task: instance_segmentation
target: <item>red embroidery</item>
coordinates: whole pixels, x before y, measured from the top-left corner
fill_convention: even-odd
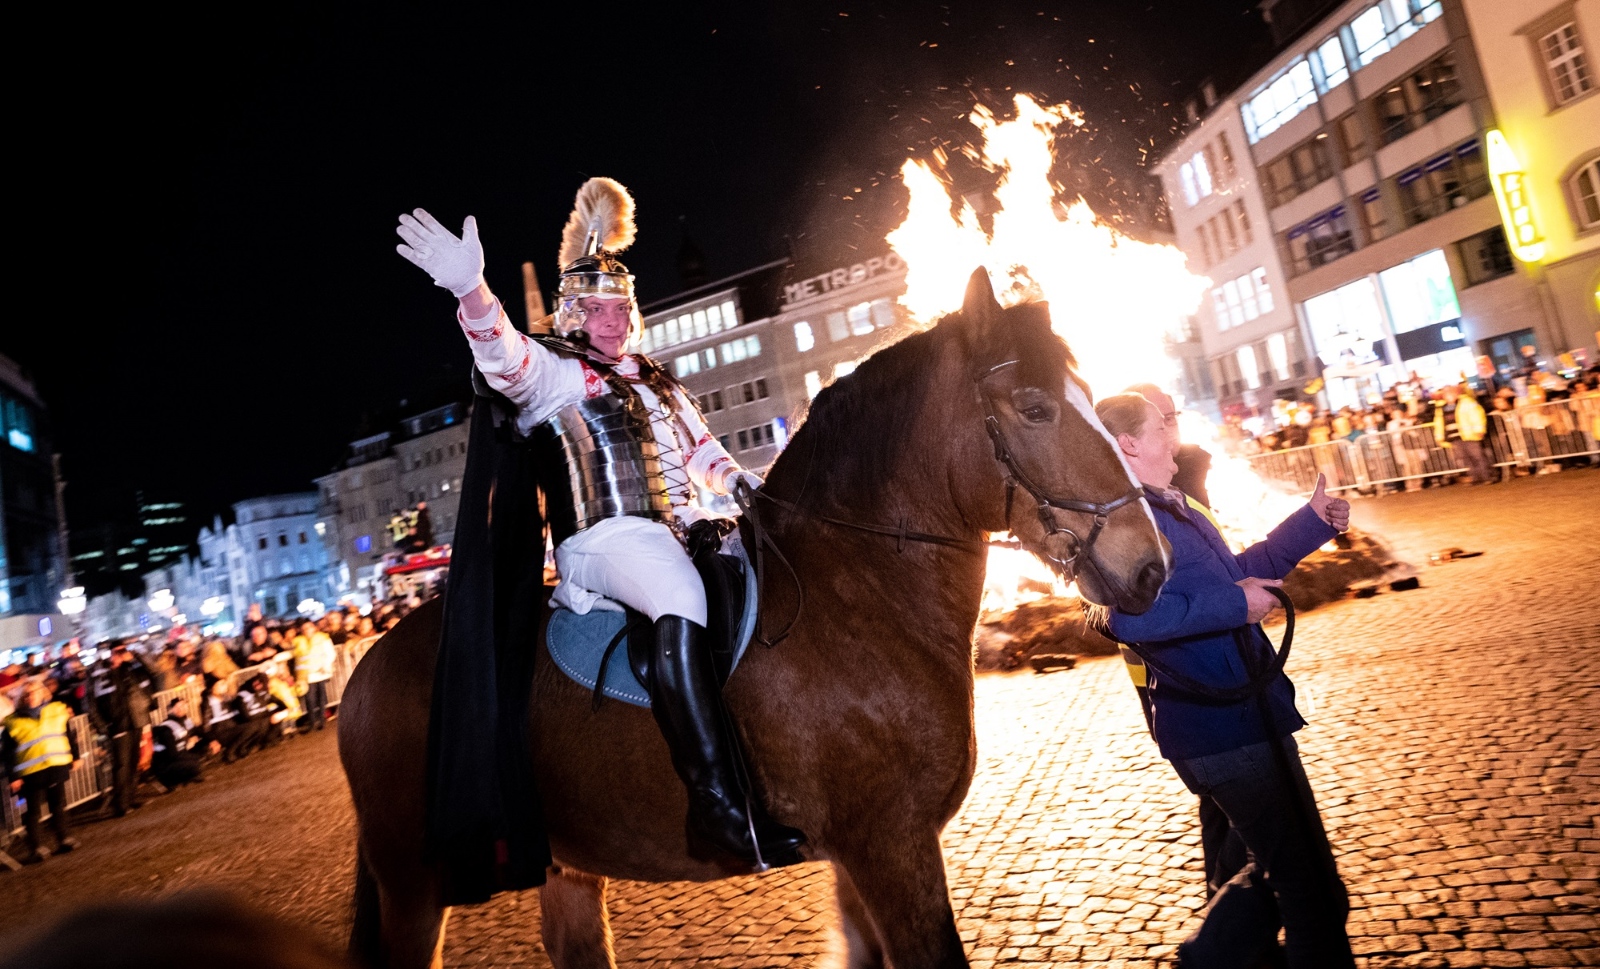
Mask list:
[[[523,352],[521,361],[512,371],[508,371],[502,374],[507,380],[510,385],[519,384],[529,371],[531,365],[532,357],[525,343],[521,348]]]
[[[462,329],[471,340],[478,342],[497,342],[504,334],[504,317],[499,317],[490,329],[482,331],[473,329],[462,323]]]
[[[706,445],[712,441],[712,437],[707,430],[696,442],[694,446],[697,448]]]
[[[603,377],[585,362],[580,361],[584,377],[585,399],[591,399],[603,395],[609,391]]]

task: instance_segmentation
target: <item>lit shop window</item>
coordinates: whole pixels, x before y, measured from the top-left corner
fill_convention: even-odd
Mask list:
[[[854,371],[857,365],[855,361],[845,361],[835,364],[833,372],[833,379],[837,380],[848,375]]]
[[[1397,334],[1460,318],[1461,312],[1447,260],[1443,251],[1435,249],[1379,273],[1379,281],[1394,330]]]
[[[1267,354],[1274,373],[1279,381],[1290,380],[1290,372],[1287,342],[1284,334],[1280,332],[1270,335],[1266,342]]]
[[[820,392],[822,388],[822,383],[820,375],[817,371],[808,371],[804,377],[804,383],[808,399],[814,399]]]
[[[810,323],[802,321],[794,324],[794,331],[797,350],[803,352],[811,350],[815,345],[815,338]]]

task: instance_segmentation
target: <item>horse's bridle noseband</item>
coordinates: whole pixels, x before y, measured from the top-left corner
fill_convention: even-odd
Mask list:
[[[1046,531],[1046,538],[1065,533],[1072,543],[1073,552],[1065,561],[1049,554],[1045,555],[1068,581],[1074,579],[1080,564],[1090,554],[1112,511],[1143,497],[1143,489],[1136,487],[1107,502],[1094,502],[1051,495],[1035,483],[1018,462],[1000,424],[989,398],[981,389],[983,382],[1005,369],[1016,365],[1020,362],[1014,359],[996,365],[973,377],[986,412],[985,427],[995,449],[995,457],[1006,470],[1005,522],[1009,531],[1015,490],[1019,486],[1035,500],[1040,521]],[[1093,515],[1093,523],[1086,539],[1056,520],[1053,508]]]

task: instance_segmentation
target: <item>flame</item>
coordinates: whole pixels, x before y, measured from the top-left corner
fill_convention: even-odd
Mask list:
[[[1047,107],[1020,93],[1014,100],[1015,116],[1005,121],[983,105],[968,117],[980,136],[964,153],[972,162],[997,176],[991,229],[986,232],[970,198],[952,199],[942,163],[908,158],[900,175],[910,194],[907,216],[886,240],[907,265],[906,290],[900,301],[914,319],[924,324],[961,307],[966,281],[976,266],[986,266],[1002,305],[1040,298],[1050,301],[1054,328],[1069,344],[1096,396],[1116,393],[1137,382],[1174,385],[1178,364],[1166,351],[1167,336],[1197,307],[1211,280],[1188,271],[1184,254],[1174,246],[1139,242],[1102,223],[1082,198],[1065,203],[1051,177],[1059,131],[1084,126],[1083,115],[1066,103]],[[1185,438],[1213,453],[1210,492],[1226,536],[1237,548],[1259,539],[1298,502],[1268,487],[1243,460],[1229,455],[1208,420],[1187,410],[1180,425]],[[996,547],[990,555],[984,611],[1008,608],[1049,593],[1069,591],[1042,564],[1026,553]]]

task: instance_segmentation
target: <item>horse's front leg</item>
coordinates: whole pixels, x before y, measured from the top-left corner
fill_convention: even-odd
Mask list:
[[[870,926],[856,925],[858,929],[876,926],[877,940],[888,963],[898,969],[951,969],[968,966],[949,899],[942,854],[937,831],[917,833],[903,830],[879,830],[862,834],[861,840],[848,848],[834,850],[837,865],[843,868],[870,918]]]
[[[844,960],[845,969],[884,969],[884,954],[876,926],[860,895],[856,890],[847,871],[839,864],[834,864],[836,895],[845,947]]]
[[[541,930],[546,951],[555,969],[615,969],[613,942],[605,901],[606,878],[553,864],[541,891]]]

